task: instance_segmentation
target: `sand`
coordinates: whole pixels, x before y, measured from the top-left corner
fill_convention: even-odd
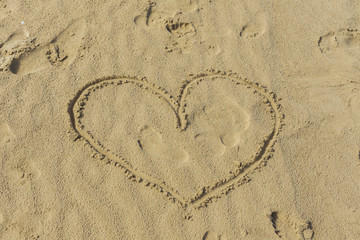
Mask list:
[[[351,0],[341,1],[203,0],[109,1],[78,0],[0,0],[0,239],[149,239],[247,240],[288,239],[293,240],[360,239],[360,2]]]

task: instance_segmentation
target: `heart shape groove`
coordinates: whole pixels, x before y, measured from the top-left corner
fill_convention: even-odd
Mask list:
[[[72,129],[75,133],[74,140],[83,139],[91,148],[94,156],[123,170],[128,178],[156,189],[163,193],[171,200],[179,203],[185,210],[189,207],[200,208],[206,206],[214,199],[226,194],[236,186],[250,181],[249,174],[266,165],[267,160],[271,157],[276,139],[283,124],[283,118],[275,93],[268,91],[265,87],[242,78],[233,73],[228,73],[212,70],[205,74],[193,75],[184,84],[177,99],[161,88],[149,83],[145,77],[141,79],[115,76],[100,79],[88,84],[79,91],[69,105],[69,111]]]

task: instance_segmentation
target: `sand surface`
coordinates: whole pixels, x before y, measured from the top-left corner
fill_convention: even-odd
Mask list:
[[[117,239],[274,240],[278,239],[303,240],[360,240],[360,2],[353,0],[286,1],[282,0],[162,0],[149,1],[111,0],[0,0],[0,239]]]

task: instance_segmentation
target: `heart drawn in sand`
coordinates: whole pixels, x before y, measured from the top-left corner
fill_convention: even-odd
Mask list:
[[[264,87],[241,78],[232,73],[216,72],[212,70],[207,73],[194,76],[183,84],[177,99],[164,90],[148,82],[145,78],[139,79],[128,77],[110,77],[97,80],[83,87],[71,102],[69,108],[72,127],[76,134],[76,139],[83,139],[100,159],[121,169],[129,179],[157,189],[173,201],[179,203],[185,209],[191,206],[197,208],[205,206],[214,199],[228,192],[236,186],[249,181],[249,175],[257,169],[265,165],[272,154],[275,141],[282,125],[283,116],[280,112],[280,106],[277,102],[275,95]]]

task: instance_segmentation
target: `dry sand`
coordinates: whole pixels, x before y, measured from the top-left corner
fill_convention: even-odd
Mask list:
[[[158,0],[154,1],[84,0],[0,0],[0,239],[160,239],[253,240],[282,239],[299,240],[360,239],[360,2],[353,0],[286,1],[260,0]]]

